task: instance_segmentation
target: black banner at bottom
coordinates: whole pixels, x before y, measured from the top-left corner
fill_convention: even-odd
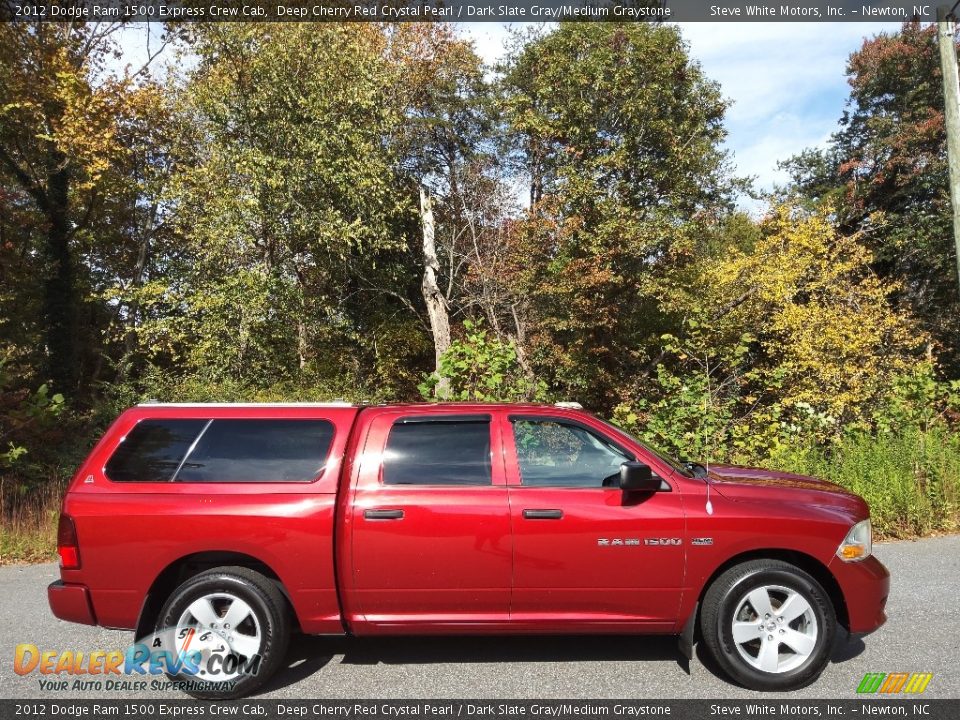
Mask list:
[[[169,719],[186,718],[260,718],[266,720],[312,720],[330,718],[341,720],[436,720],[454,718],[465,720],[575,720],[668,718],[672,720],[703,720],[711,718],[842,718],[846,720],[877,717],[914,718],[918,720],[954,720],[960,717],[960,699],[924,699],[920,696],[891,699],[872,696],[854,700],[816,700],[762,699],[746,701],[724,700],[428,700],[257,700],[212,701],[178,700],[0,700],[0,720],[29,719],[53,720],[127,718]]]

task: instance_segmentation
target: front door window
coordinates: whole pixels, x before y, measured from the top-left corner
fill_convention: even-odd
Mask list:
[[[513,424],[515,441],[522,486],[531,487],[561,487],[584,488],[617,487],[619,480],[620,465],[625,461],[632,459],[628,454],[586,429],[578,425],[549,420],[514,419]]]

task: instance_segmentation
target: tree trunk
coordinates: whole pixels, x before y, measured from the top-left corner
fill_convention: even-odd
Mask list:
[[[298,296],[299,314],[296,324],[296,336],[298,367],[301,373],[307,368],[310,352],[310,338],[308,325],[306,320],[308,303],[308,279],[303,268],[294,260],[291,264],[296,281]],[[272,250],[268,254],[271,268],[274,260]],[[265,256],[265,262],[269,261]]]
[[[130,287],[135,290],[139,290],[142,286],[147,264],[149,258],[150,244],[156,224],[158,209],[158,205],[155,201],[151,206],[145,224],[141,231],[140,244]],[[137,296],[130,304],[128,311],[127,326],[124,332],[124,355],[125,361],[121,366],[118,378],[124,380],[129,369],[129,364],[136,348],[136,332],[140,311],[140,300]]]
[[[56,158],[52,158],[55,165],[60,166],[49,175],[46,214],[48,224],[45,244],[46,276],[44,280],[44,298],[43,309],[45,318],[49,376],[56,391],[72,394],[77,390],[78,376],[76,292],[74,270],[69,246],[70,234],[69,211],[69,173]]]
[[[541,163],[541,149],[531,137],[529,142],[530,170],[531,174],[530,181],[530,193],[529,198],[531,211],[539,203],[542,198],[543,192],[543,181]]]
[[[526,328],[518,313],[517,303],[511,303],[511,313],[514,321],[515,335],[509,339],[514,342],[518,363],[529,385],[531,396],[536,387],[536,375],[529,361],[526,351]],[[527,399],[534,400],[532,396]]]
[[[436,252],[435,227],[431,198],[426,188],[421,185],[419,189],[420,199],[420,211],[423,239],[424,274],[422,281],[422,293],[426,305],[435,348],[435,370],[439,375],[441,355],[450,347],[450,328],[446,301],[437,283],[437,275],[439,271],[439,263]],[[440,398],[449,397],[449,380],[441,377],[435,389],[435,397]]]
[[[307,365],[308,341],[307,325],[303,320],[303,315],[297,320],[297,342],[298,366],[301,373],[306,369]]]

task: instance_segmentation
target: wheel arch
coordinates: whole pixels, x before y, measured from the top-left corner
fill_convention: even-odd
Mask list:
[[[731,557],[717,567],[702,586],[698,595],[694,612],[688,621],[698,625],[696,615],[700,612],[705,595],[716,579],[730,568],[748,561],[762,559],[779,560],[791,564],[808,573],[824,588],[833,606],[838,621],[845,629],[849,629],[849,616],[845,598],[838,582],[827,566],[815,557],[801,551],[786,549],[767,548],[747,551]]]
[[[169,563],[156,577],[147,592],[142,605],[135,630],[135,639],[139,640],[154,631],[156,619],[164,603],[176,587],[195,575],[217,567],[235,566],[244,567],[259,573],[273,582],[285,599],[294,623],[299,624],[296,613],[288,592],[278,575],[266,562],[248,554],[230,551],[203,551],[183,556]]]

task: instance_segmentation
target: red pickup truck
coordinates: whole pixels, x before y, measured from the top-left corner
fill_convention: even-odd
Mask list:
[[[838,625],[855,635],[869,633],[884,624],[890,574],[872,554],[869,508],[860,497],[821,480],[755,469],[680,463],[577,407],[508,404],[415,404],[360,407],[343,404],[146,404],[129,409],[116,420],[79,469],[64,500],[58,542],[62,578],[47,591],[53,613],[63,620],[134,630],[136,642],[115,672],[166,673],[198,698],[245,696],[264,683],[282,664],[291,632],[356,635],[597,633],[678,635],[685,655],[699,639],[731,678],[752,689],[787,690],[812,682],[827,664]]]

